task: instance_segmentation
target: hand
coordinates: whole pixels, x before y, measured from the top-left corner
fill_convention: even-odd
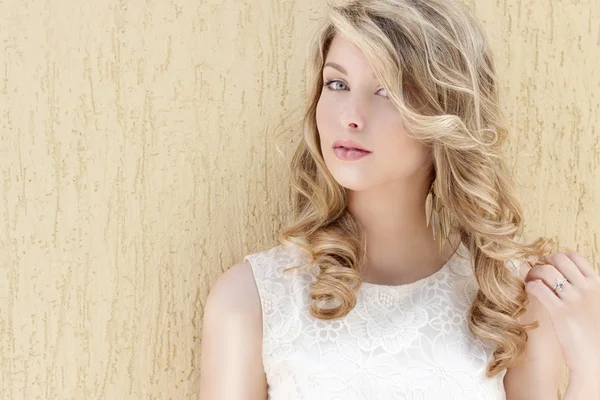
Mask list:
[[[549,314],[560,346],[569,370],[578,374],[597,378],[600,371],[600,277],[589,263],[578,252],[553,253],[545,258],[546,264],[534,267],[530,270],[525,278],[527,292],[536,297],[543,305]],[[563,285],[562,290],[554,291],[556,280],[563,277],[567,280]]]

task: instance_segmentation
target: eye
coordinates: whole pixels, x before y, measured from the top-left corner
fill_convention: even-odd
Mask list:
[[[388,98],[388,96],[386,90],[383,88],[379,89],[378,92],[379,94],[381,91],[383,98],[384,96],[387,100]]]
[[[341,81],[337,80],[329,80],[324,83],[325,87],[329,90],[335,91],[342,90],[346,90],[347,86]]]

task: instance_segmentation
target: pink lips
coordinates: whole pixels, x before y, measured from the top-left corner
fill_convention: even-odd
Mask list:
[[[332,146],[334,149],[339,147],[343,147],[349,149],[354,149],[363,151],[371,153],[369,152],[371,151],[367,149],[363,146],[351,140],[337,140],[335,141],[334,141]]]
[[[372,153],[359,144],[355,142],[350,140],[346,141],[336,140],[333,144],[333,148],[334,152],[339,159],[346,161],[351,161],[360,159]]]
[[[334,152],[339,159],[346,161],[358,160],[372,153],[355,149],[349,149],[342,147],[337,147],[339,148],[334,148]]]

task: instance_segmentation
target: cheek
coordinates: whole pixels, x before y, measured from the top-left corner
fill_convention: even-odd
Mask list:
[[[374,130],[381,134],[375,136],[377,142],[376,146],[384,160],[397,160],[397,162],[386,163],[393,169],[400,169],[407,172],[422,168],[425,163],[430,159],[429,148],[421,142],[409,137],[405,130],[400,118],[392,112],[390,113],[381,113],[376,119],[378,122]]]
[[[317,128],[320,132],[323,121],[322,120],[322,115],[323,109],[322,111],[323,105],[322,98],[318,100],[317,106],[315,111],[316,117]]]
[[[331,133],[331,129],[333,125],[334,115],[335,114],[333,108],[328,104],[328,100],[325,96],[321,96],[317,104],[316,111],[316,118],[317,128],[320,135],[326,136]]]
[[[373,140],[377,141],[377,146],[387,153],[401,153],[411,145],[409,139],[404,131],[402,123],[399,116],[392,110],[380,110],[371,116],[370,124],[373,131],[379,133],[373,136]]]

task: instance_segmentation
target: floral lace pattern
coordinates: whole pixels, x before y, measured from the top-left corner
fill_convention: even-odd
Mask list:
[[[478,288],[467,256],[467,249],[463,244],[450,260],[436,273],[415,282],[398,286],[391,286],[363,283],[357,294],[357,304],[344,318],[325,321],[310,316],[310,285],[314,280],[314,270],[299,269],[283,273],[284,269],[307,262],[309,257],[303,250],[280,245],[263,252],[248,255],[244,258],[250,262],[260,297],[263,317],[263,364],[268,384],[268,398],[272,400],[332,400],[385,400],[463,400],[467,399],[488,400],[505,399],[503,380],[506,370],[492,378],[485,377],[485,370],[492,351],[491,345],[474,336],[468,329],[466,315]]]

